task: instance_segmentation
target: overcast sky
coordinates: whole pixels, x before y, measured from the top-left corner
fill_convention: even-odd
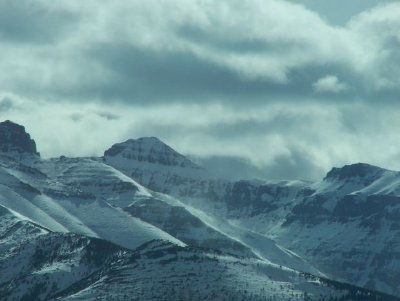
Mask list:
[[[38,148],[44,157],[98,155],[115,142],[143,136],[157,136],[182,153],[210,158],[207,164],[223,164],[232,168],[229,172],[258,173],[269,178],[296,178],[319,179],[332,167],[360,161],[400,170],[400,2],[364,0],[291,0],[166,0],[94,1],[0,0],[0,119],[10,119],[23,124],[37,142]]]

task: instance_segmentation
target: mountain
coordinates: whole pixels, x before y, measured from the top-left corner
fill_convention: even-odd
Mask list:
[[[359,287],[363,286],[396,295],[395,281],[398,276],[397,219],[396,199],[381,202],[371,209],[362,211],[360,204],[380,194],[396,195],[396,173],[366,165],[352,171],[332,170],[322,182],[286,181],[269,182],[254,180],[232,181],[211,177],[208,172],[156,138],[142,138],[113,145],[102,157],[42,159],[36,149],[36,144],[22,126],[7,121],[0,124],[0,300],[9,300],[156,300],[400,300],[396,297]],[[349,202],[349,210],[344,210],[342,202],[355,188],[366,197]],[[367,221],[371,213],[379,213],[385,226],[381,228]],[[339,223],[338,237],[327,232],[331,223]],[[324,211],[326,206],[318,200],[326,194],[329,214]],[[362,261],[375,254],[379,256],[366,266]],[[361,237],[360,227],[374,229]],[[353,222],[355,218],[368,224],[359,225]],[[371,244],[374,239],[380,242],[373,249]],[[335,250],[333,242],[341,246]],[[312,213],[310,207],[318,209]]]
[[[311,186],[312,192],[309,196],[299,199],[281,226],[282,232],[276,231],[273,235],[275,239],[289,248],[295,248],[303,258],[313,258],[312,262],[323,271],[339,279],[362,286],[389,292],[396,295],[400,295],[400,264],[400,202],[399,187],[400,173],[365,164],[354,164],[330,171],[324,180]]]
[[[196,179],[208,179],[209,176],[205,170],[174,150],[170,147],[158,139],[153,137],[145,137],[137,139],[131,139],[124,142],[115,144],[110,148],[104,152],[103,160],[107,164],[113,167],[139,182],[146,187],[158,191],[169,192],[170,189],[175,190],[182,186],[185,187]],[[167,183],[169,189],[164,191]]]
[[[295,254],[278,245],[272,240],[264,235],[234,225],[211,214],[211,207],[201,208],[195,205],[190,206],[188,199],[199,199],[216,200],[233,190],[235,196],[239,185],[224,179],[216,179],[208,175],[207,171],[192,162],[156,138],[140,138],[113,145],[110,149],[106,150],[102,159],[106,164],[110,165],[154,191],[163,192],[156,195],[158,199],[136,201],[124,210],[131,214],[162,229],[172,235],[191,245],[216,248],[220,250],[239,255],[252,255],[272,262],[318,275],[325,275],[316,268]],[[159,154],[163,159],[159,160],[153,159]],[[175,200],[171,195],[179,196]],[[177,158],[175,161],[167,158]]]
[[[125,176],[120,172],[101,162],[85,158],[70,159],[63,157],[56,159],[44,160],[37,156],[35,150],[29,154],[30,147],[23,149],[21,145],[34,145],[27,134],[23,133],[23,127],[17,126],[10,126],[10,122],[0,123],[0,130],[7,139],[8,150],[5,156],[0,155],[0,205],[20,214],[25,218],[52,231],[63,232],[72,232],[108,240],[129,248],[136,247],[145,242],[152,239],[166,239],[178,243],[182,243],[163,231],[130,215],[118,207],[112,206],[113,202],[125,202],[129,199],[150,195],[147,191],[133,180]],[[20,154],[34,155],[21,158]],[[11,150],[19,149],[21,153],[12,151]],[[18,140],[26,138],[25,142]],[[12,137],[16,132],[17,138]]]
[[[30,135],[25,132],[25,128],[22,126],[8,120],[0,123],[0,151],[3,155],[10,154],[22,154],[39,155],[36,149],[36,144],[34,140],[30,138]]]
[[[109,149],[105,151],[104,156],[106,159],[115,160],[119,159],[120,161],[131,162],[130,160],[134,160],[146,164],[152,164],[156,166],[166,166],[171,168],[178,168],[199,169],[201,168],[188,159],[174,150],[170,147],[155,137],[144,137],[137,139],[130,139],[122,143],[115,144]]]
[[[206,214],[215,227],[230,234],[259,254],[267,239],[273,241],[282,250],[286,250],[301,258],[317,273],[360,286],[400,296],[400,222],[400,173],[361,163],[349,165],[339,168],[333,168],[322,181],[313,183],[302,181],[263,181],[249,180],[233,181],[196,176],[190,177],[185,171],[180,175],[175,173],[173,177],[157,183],[150,178],[135,176],[145,172],[133,157],[120,170],[151,189],[172,195],[187,207]],[[237,233],[244,231],[257,237],[249,244]],[[163,174],[173,173],[171,169],[162,165]],[[105,162],[111,163],[105,153]],[[297,269],[306,269],[292,263]],[[112,165],[119,170],[119,165]]]

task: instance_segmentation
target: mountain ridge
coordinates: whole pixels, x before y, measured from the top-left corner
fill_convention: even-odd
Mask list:
[[[133,293],[135,289],[127,280],[157,279],[156,283],[167,294],[183,297],[162,286],[166,281],[175,287],[186,290],[200,280],[194,294],[212,300],[221,300],[220,290],[252,300],[246,291],[248,287],[256,301],[274,297],[283,300],[334,300],[346,295],[345,300],[354,300],[358,286],[399,296],[400,268],[400,255],[397,248],[400,244],[400,173],[361,163],[334,168],[320,182],[247,180],[235,181],[213,178],[204,170],[153,136],[130,140],[112,146],[101,158],[66,158],[41,159],[31,142],[26,149],[16,141],[22,132],[19,126],[14,138],[7,136],[9,146],[22,147],[22,155],[18,152],[0,153],[0,269],[5,269],[10,278],[0,281],[0,296],[23,297],[18,291],[43,299],[52,296],[57,300],[94,299],[108,291],[122,299],[130,299],[118,293],[125,287]],[[122,256],[110,265],[100,263],[89,269],[101,278],[91,279],[88,273],[79,274],[78,261],[65,261],[64,256],[78,259],[74,243],[98,241],[100,245],[109,243],[121,247],[118,252],[139,252],[148,242],[161,240],[177,252],[170,253],[153,243],[145,260],[125,265],[128,259]],[[62,245],[55,253],[40,246],[40,253],[50,254],[55,263],[45,261],[39,270],[33,269],[37,242],[41,246]],[[350,283],[348,288],[330,287],[323,278]],[[376,300],[398,300],[398,298],[367,291]],[[27,258],[18,257],[14,250],[20,244],[26,246]],[[227,273],[237,279],[227,286],[221,278]],[[216,273],[213,281],[204,277],[207,267]],[[11,265],[24,262],[28,265],[14,273]],[[87,290],[68,291],[71,286],[84,285]],[[28,277],[33,283],[26,292],[23,280]],[[34,141],[22,128],[24,141]],[[57,275],[62,275],[71,280],[67,286]],[[146,291],[147,301],[157,297]],[[18,280],[10,287],[13,274]],[[179,275],[180,282],[168,281]],[[111,282],[103,281],[101,275],[106,275]],[[212,289],[212,295],[205,292],[207,286]],[[59,289],[48,288],[59,282]],[[258,283],[262,283],[267,291],[262,290]],[[141,283],[149,290],[153,289],[145,283]],[[232,283],[241,288],[238,292]],[[63,253],[65,248],[73,253]],[[189,271],[181,262],[188,264]],[[152,274],[161,270],[161,275]],[[101,250],[90,250],[93,254]],[[244,267],[239,273],[238,266]]]

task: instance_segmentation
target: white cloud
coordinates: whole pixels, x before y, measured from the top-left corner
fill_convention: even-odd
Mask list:
[[[47,33],[50,43],[44,43],[41,39],[29,41],[25,43],[3,42],[0,48],[1,61],[0,90],[17,93],[51,94],[65,98],[81,93],[87,98],[96,98],[98,86],[108,90],[120,79],[126,79],[124,60],[129,62],[131,58],[127,50],[117,57],[122,61],[119,65],[112,61],[108,65],[90,52],[95,49],[106,52],[108,48],[117,50],[120,46],[148,53],[153,52],[162,56],[189,54],[201,62],[218,66],[240,77],[244,82],[251,81],[290,86],[293,81],[292,75],[315,69],[319,76],[336,72],[331,70],[343,70],[339,77],[357,90],[364,95],[366,91],[377,91],[400,88],[399,48],[400,4],[396,3],[377,7],[355,17],[344,27],[335,27],[328,24],[315,13],[300,5],[278,0],[220,1],[213,0],[129,1],[104,1],[101,6],[94,1],[81,1],[73,0],[50,3],[46,1],[35,2],[35,13],[50,12],[64,16],[65,12],[74,17],[70,25],[66,17],[58,21],[64,25],[55,26],[57,18],[38,18],[38,28],[55,28]],[[332,87],[331,92],[343,90],[344,86],[331,77],[320,81]],[[147,63],[157,70],[157,59]],[[153,77],[166,75],[154,71]],[[133,65],[128,76],[136,73]],[[312,86],[314,79],[302,85]],[[23,9],[28,9],[34,5],[24,5]],[[6,13],[8,6],[4,4],[2,8]],[[34,3],[29,0],[23,0],[24,3]],[[40,5],[48,9],[41,10]]]
[[[380,5],[375,8],[362,13],[351,20],[348,24],[346,28],[351,35],[353,43],[357,43],[362,50],[356,57],[353,63],[353,68],[359,72],[359,76],[364,82],[366,86],[364,88],[368,91],[372,90],[381,91],[395,89],[399,90],[400,86],[400,30],[400,3],[394,2],[386,5]]]
[[[316,81],[313,85],[315,91],[321,93],[339,93],[347,90],[348,89],[347,85],[339,81],[339,80],[336,76],[332,75],[328,75],[326,76],[321,78]]]
[[[306,102],[299,106],[293,106],[291,102],[242,107],[239,111],[236,107],[212,104],[204,105],[112,106],[93,104],[52,104],[19,98],[14,95],[7,95],[15,105],[7,111],[0,111],[0,120],[10,119],[23,125],[36,141],[38,149],[44,157],[50,157],[63,155],[74,156],[102,155],[103,151],[115,143],[143,136],[157,136],[177,150],[183,153],[198,156],[227,156],[243,158],[262,168],[277,167],[276,162],[293,162],[286,165],[286,173],[278,169],[274,170],[280,174],[291,174],[290,167],[297,168],[302,165],[302,170],[293,170],[292,174],[302,174],[304,178],[321,176],[332,167],[360,161],[400,170],[400,151],[400,134],[396,130],[400,125],[396,111],[386,107],[371,107],[365,103],[344,103],[340,105]],[[374,122],[372,115],[377,121],[385,119],[386,123]],[[110,114],[116,118],[106,118]]]

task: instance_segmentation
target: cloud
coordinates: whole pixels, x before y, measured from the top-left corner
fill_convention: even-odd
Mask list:
[[[23,0],[18,1],[4,0],[0,2],[0,36],[3,43],[12,43],[17,44],[13,47],[21,47],[21,44],[39,44],[43,45],[56,43],[60,40],[66,38],[76,27],[75,22],[79,20],[78,11],[73,11],[70,6],[65,2],[63,6],[57,6],[53,3],[40,0],[39,1]]]
[[[2,111],[4,112],[9,110],[13,108],[14,105],[12,100],[10,98],[6,97],[4,97],[4,98],[0,100],[0,111]]]
[[[337,26],[344,25],[355,15],[361,12],[374,7],[374,6],[381,5],[384,3],[394,2],[391,0],[353,0],[351,1],[345,0],[325,1],[315,0],[288,0],[290,1],[303,4],[305,6],[319,13],[321,17],[327,20],[332,24]]]
[[[107,112],[98,112],[98,115],[101,117],[105,118],[105,119],[110,121],[112,120],[116,120],[120,118],[120,116]]]
[[[262,167],[261,174],[270,176],[316,178],[333,165],[362,161],[394,168],[391,162],[399,162],[399,136],[395,130],[399,125],[396,114],[400,89],[399,3],[378,6],[353,17],[348,23],[337,27],[329,24],[316,13],[293,3],[275,0],[237,0],[103,1],[101,6],[95,1],[66,1],[23,0],[16,1],[0,1],[0,56],[0,118],[12,119],[25,125],[38,142],[38,148],[45,157],[64,155],[78,156],[99,155],[114,142],[142,136],[158,136],[182,153],[205,158],[226,157],[250,162],[252,173]]]
[[[10,119],[24,125],[36,141],[39,150],[44,157],[51,157],[63,155],[74,156],[99,156],[114,143],[144,136],[157,136],[179,152],[196,157],[220,174],[237,172],[235,177],[261,177],[271,179],[321,179],[331,167],[357,162],[366,162],[393,169],[400,169],[400,143],[400,134],[396,130],[400,125],[396,111],[389,106],[371,107],[366,102],[333,104],[328,102],[323,104],[308,102],[296,107],[291,102],[275,103],[266,103],[257,107],[251,106],[243,107],[239,110],[236,106],[221,104],[179,104],[137,105],[109,106],[105,104],[52,104],[13,96],[14,108],[8,111],[0,111],[0,119]],[[100,116],[98,112],[106,112],[120,118],[108,119]]]
[[[250,179],[286,180],[313,180],[320,179],[326,171],[317,165],[309,158],[307,158],[307,153],[302,153],[298,150],[294,148],[289,155],[281,155],[267,163],[262,165],[255,164],[247,158],[243,157],[221,156],[214,156],[196,157],[190,158],[195,162],[204,167],[212,174],[217,177],[225,178],[233,180]]]
[[[198,0],[189,2],[181,0],[165,1],[104,1],[100,7],[95,1],[59,1],[55,2],[24,0],[17,3],[6,1],[1,2],[1,14],[13,17],[1,18],[4,42],[0,47],[1,63],[0,90],[12,93],[54,101],[93,101],[152,104],[165,101],[180,102],[216,101],[242,102],[245,97],[247,102],[259,103],[273,99],[286,99],[298,95],[305,99],[313,97],[313,85],[328,74],[333,74],[352,88],[351,98],[368,100],[387,94],[395,95],[399,88],[399,69],[396,64],[398,53],[398,15],[400,4],[381,6],[355,17],[343,27],[335,27],[328,24],[315,13],[302,6],[283,1],[273,0],[230,1]],[[339,83],[334,90],[341,90],[343,86]]]
[[[400,83],[400,60],[400,35],[398,30],[395,29],[400,27],[400,21],[398,17],[400,13],[400,3],[395,2],[385,5],[381,5],[375,8],[362,13],[352,19],[347,26],[354,40],[365,49],[356,60],[355,68],[365,73],[361,76],[370,87],[365,87],[365,89],[372,89],[376,91],[399,91]]]
[[[313,85],[315,91],[321,93],[327,92],[328,93],[339,93],[347,90],[347,85],[339,81],[339,80],[336,76],[332,75],[328,75],[326,76],[321,78],[316,81]]]

